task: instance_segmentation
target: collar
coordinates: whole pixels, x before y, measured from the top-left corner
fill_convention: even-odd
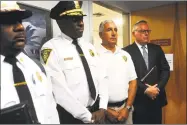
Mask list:
[[[0,55],[1,59],[1,63],[4,61],[5,57],[4,55]]]
[[[64,40],[65,38],[67,42],[68,41],[70,43],[74,42],[73,41],[73,39],[62,32],[61,31],[61,36]],[[80,38],[78,38],[77,41],[78,43],[80,40]]]
[[[116,46],[116,51],[113,53],[120,53],[121,49],[120,47]]]
[[[135,42],[139,49],[142,49],[142,45],[141,45],[137,42],[135,40]],[[145,47],[147,50],[148,47],[146,43]]]
[[[107,49],[102,45],[100,45],[100,52],[103,53],[111,52],[111,51]],[[115,54],[120,52],[121,48],[117,46],[115,46],[116,49],[114,53]]]
[[[19,53],[16,57],[18,61],[22,60],[22,58],[24,54],[22,51],[21,53]],[[0,55],[1,57],[1,63],[4,61],[5,57],[4,55]]]

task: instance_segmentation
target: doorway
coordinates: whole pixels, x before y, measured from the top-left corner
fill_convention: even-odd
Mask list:
[[[119,10],[116,10],[115,8],[108,6],[105,5],[100,3],[101,2],[94,2],[92,3],[93,13],[92,19],[93,21],[93,30],[92,35],[93,33],[92,39],[93,44],[96,48],[96,49],[100,46],[101,42],[101,40],[99,36],[99,26],[102,21],[107,20],[113,20],[117,26],[118,30],[118,40],[117,45],[122,48],[130,43],[129,40],[129,14],[127,14]]]

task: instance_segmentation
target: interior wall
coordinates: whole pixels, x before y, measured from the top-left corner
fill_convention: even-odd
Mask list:
[[[91,31],[92,27],[91,26],[92,22],[91,21],[91,17],[90,17],[92,13],[92,2],[90,1],[83,1],[83,3],[82,8],[84,12],[87,16],[84,17],[85,28],[83,36],[86,41],[90,42],[91,40]],[[49,10],[49,11],[60,1],[18,1],[27,5],[39,7],[39,8]],[[51,22],[52,20],[52,27],[53,31],[52,32],[54,37],[58,35],[60,32],[61,34],[61,32],[55,20],[52,19]]]
[[[164,52],[169,54],[169,53],[174,55],[174,69],[175,70],[171,71],[171,75],[168,83],[166,87],[166,89],[168,100],[168,104],[165,108],[164,106],[163,117],[163,123],[168,124],[185,124],[186,122],[186,14],[187,10],[186,8],[186,4],[187,2],[177,2],[177,6],[176,4],[166,5],[149,9],[139,11],[135,11],[131,13],[131,27],[139,20],[144,20],[148,21],[151,31],[152,29],[151,35],[151,39],[171,39],[171,45],[169,46],[162,46]],[[134,41],[134,38],[132,38],[132,41]]]
[[[93,28],[93,33],[92,31],[93,37],[93,45],[94,45],[96,49],[100,48],[100,46],[102,42],[101,38],[99,36],[99,26],[102,21],[107,20],[113,20],[116,25],[118,29],[118,39],[117,44],[119,47],[123,47],[124,44],[123,41],[127,41],[127,37],[123,37],[128,35],[123,32],[128,30],[127,29],[127,28],[123,26],[129,25],[128,24],[127,19],[123,17],[126,17],[126,15],[122,15],[124,14],[120,11],[115,11],[112,7],[108,7],[101,5],[97,3],[93,3],[93,17],[92,15],[93,24],[92,22]],[[103,16],[98,16],[97,13],[99,13]]]

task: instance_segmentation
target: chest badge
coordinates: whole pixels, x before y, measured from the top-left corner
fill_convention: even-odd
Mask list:
[[[23,58],[20,58],[20,61],[23,62]]]
[[[94,52],[90,49],[89,48],[89,52],[92,57],[96,56],[95,55]]]
[[[127,57],[126,56],[122,56],[122,57],[126,63],[127,60]]]
[[[42,78],[39,72],[36,72],[36,76],[39,81],[42,82]]]

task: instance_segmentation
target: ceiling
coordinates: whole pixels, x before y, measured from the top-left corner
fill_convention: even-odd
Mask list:
[[[98,31],[100,23],[105,20],[111,20],[115,21],[116,24],[118,25],[119,20],[117,23],[116,20],[117,19],[121,19],[121,23],[122,21],[122,13],[117,12],[102,6],[97,4],[93,3],[93,23],[94,31]]]
[[[170,4],[177,2],[175,1],[101,1],[98,3],[105,4],[107,6],[113,7],[117,9],[119,9],[125,13],[130,13],[130,12],[139,10],[146,9],[159,6]]]
[[[126,30],[128,31],[128,23],[125,22],[128,22],[128,18],[124,18],[124,17],[128,17],[128,13],[132,13],[130,12],[141,10],[155,7],[165,5],[174,3],[176,1],[94,1],[92,5],[93,9],[93,36],[94,46],[99,46],[101,41],[98,31],[100,23],[105,20],[113,20],[115,23],[118,29],[118,46],[124,47],[123,46],[123,41],[128,40],[128,33],[124,38],[124,34]],[[123,12],[124,14],[124,15],[122,14]],[[125,40],[123,39],[126,38]],[[100,42],[98,42],[99,40]]]
[[[129,13],[135,11],[146,9],[150,8],[164,5],[171,4],[177,1],[94,1],[92,5],[93,9],[93,27],[94,31],[98,32],[98,27],[101,22],[101,21],[108,20],[113,20],[117,26],[118,28],[122,28],[125,21],[123,17],[122,16],[122,12],[125,13]]]

